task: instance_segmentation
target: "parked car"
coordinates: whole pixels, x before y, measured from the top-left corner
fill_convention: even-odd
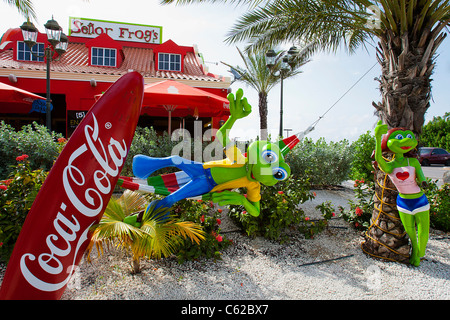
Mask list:
[[[420,162],[422,166],[428,166],[431,164],[443,164],[446,166],[450,166],[450,153],[446,151],[447,150],[441,148],[427,147],[422,147],[420,148],[419,149],[419,162]]]

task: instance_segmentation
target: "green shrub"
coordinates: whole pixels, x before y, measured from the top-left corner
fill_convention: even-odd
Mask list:
[[[311,185],[318,186],[337,185],[346,180],[350,171],[350,166],[352,159],[352,150],[347,140],[327,143],[324,138],[320,138],[314,143],[311,139],[305,138],[286,156],[286,162],[289,163],[293,175],[305,177],[309,178]]]
[[[137,127],[135,133],[128,155],[121,174],[125,176],[132,176],[132,160],[134,156],[140,154],[152,157],[170,157],[175,146],[180,146],[183,142],[180,136],[179,140],[172,141],[167,132],[164,132],[163,135],[158,135],[156,131],[151,127]],[[210,142],[208,141],[194,142],[194,139],[186,139],[187,147],[188,154],[179,153],[180,156],[187,159],[199,161],[194,158],[195,154],[195,149],[198,149],[198,155],[202,155],[202,152]],[[175,170],[170,168],[158,171],[154,174],[173,172]]]
[[[209,202],[200,200],[198,201],[185,199],[176,203],[173,209],[174,214],[179,215],[181,221],[190,221],[200,224],[205,234],[205,239],[198,244],[194,243],[188,239],[184,240],[176,253],[179,263],[189,260],[195,260],[204,257],[206,258],[221,259],[221,250],[223,250],[233,243],[221,233],[220,225],[221,223],[220,217],[221,209],[215,209],[214,205]]]
[[[373,173],[372,160],[373,162],[372,154],[374,150],[375,146],[375,138],[371,132],[372,131],[367,131],[366,133],[361,135],[358,139],[351,144],[351,147],[353,151],[353,158],[351,164],[351,168],[349,178],[353,180],[363,180],[367,184],[373,183]]]
[[[0,181],[0,260],[8,261],[27,215],[47,175],[47,173],[41,169],[31,170],[27,155],[16,157],[16,163],[8,180]]]
[[[32,170],[41,169],[49,171],[61,150],[62,144],[58,140],[64,139],[62,135],[54,132],[49,132],[45,126],[40,125],[35,122],[32,124],[24,126],[20,131],[16,131],[10,126],[1,121],[0,124],[0,179],[6,179],[12,171],[11,166],[15,164],[15,159],[18,154],[27,154],[29,163]]]
[[[323,219],[317,219],[313,220],[306,216],[303,223],[299,225],[299,230],[306,238],[313,239],[315,235],[319,233],[323,230],[328,226],[328,220],[335,216],[334,208],[331,203],[331,201],[326,201],[321,204],[314,207],[321,212]]]
[[[450,112],[446,112],[441,118],[441,116],[433,117],[433,119],[423,126],[422,131],[420,138],[420,146],[431,147],[439,147],[450,151]]]
[[[349,200],[350,209],[346,210],[341,206],[339,206],[340,216],[354,227],[360,230],[367,230],[370,225],[370,219],[371,219],[374,206],[373,197],[375,192],[373,186],[375,184],[371,180],[369,184],[364,180],[355,180],[355,187],[354,191],[355,195],[355,200]]]
[[[430,223],[433,228],[441,230],[446,232],[450,231],[450,184],[447,183],[439,187],[436,183],[428,179],[428,188],[425,188],[424,191],[427,197],[430,204]]]
[[[261,188],[261,212],[258,217],[250,216],[245,210],[243,206],[230,206],[229,216],[251,237],[262,236],[269,239],[283,241],[288,239],[284,232],[287,228],[291,227],[295,228],[308,223],[303,211],[298,205],[315,197],[310,190],[310,186],[308,178],[296,178],[291,176],[284,182],[271,187],[262,185]]]

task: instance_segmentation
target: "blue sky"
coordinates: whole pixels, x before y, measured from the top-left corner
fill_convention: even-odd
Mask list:
[[[246,11],[245,7],[226,6],[222,4],[198,4],[186,6],[160,6],[158,0],[136,0],[122,1],[92,0],[88,1],[70,0],[57,2],[48,0],[33,0],[39,20],[36,25],[40,31],[44,32],[43,24],[53,16],[68,34],[69,16],[161,26],[163,27],[163,41],[171,39],[180,45],[191,45],[196,44],[208,63],[211,72],[231,77],[227,67],[218,61],[224,61],[233,65],[243,65],[235,46],[243,48],[245,44],[228,45],[224,43],[226,34],[238,17]],[[329,108],[368,70],[376,63],[375,49],[368,45],[368,50],[362,49],[350,56],[344,51],[333,54],[320,53],[313,57],[311,62],[303,67],[303,73],[284,82],[284,128],[292,129],[292,133],[302,131],[314,122]],[[380,101],[378,82],[373,79],[380,75],[380,68],[377,64],[361,81],[320,120],[313,131],[308,136],[315,140],[322,136],[328,141],[338,141],[345,138],[353,141],[368,130],[372,130],[377,121],[371,101]],[[426,122],[437,116],[442,116],[446,111],[450,111],[450,40],[446,39],[439,49],[432,90],[433,99],[426,115]],[[250,116],[237,122],[230,134],[239,140],[254,138],[259,132],[258,97],[254,90],[236,82],[232,86],[233,91],[242,86],[254,110]],[[279,129],[280,87],[276,86],[269,94],[269,131],[276,136]],[[0,33],[6,32],[7,28],[20,26],[24,20],[15,9],[0,1]],[[279,49],[289,49],[290,45]]]

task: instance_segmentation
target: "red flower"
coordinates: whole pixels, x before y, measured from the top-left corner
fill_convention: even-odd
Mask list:
[[[357,222],[355,222],[355,227],[359,227],[361,225]]]
[[[3,242],[0,242],[0,248],[3,244]]]
[[[243,212],[242,210],[242,214],[244,214],[244,215],[248,213],[244,210]]]
[[[29,156],[25,154],[22,155],[17,157],[16,160],[17,161],[22,161],[28,158]]]
[[[223,210],[219,208],[218,211],[220,213],[222,213]]]
[[[200,219],[201,222],[204,223],[205,219],[204,215],[202,215]]]
[[[67,142],[67,139],[66,139],[62,137],[63,138],[58,138],[58,143],[62,143],[60,144],[65,143]]]
[[[278,191],[279,192],[277,193],[281,195],[285,193],[282,191]]]
[[[335,215],[335,212],[332,212],[332,217],[336,216]]]
[[[361,209],[358,207],[356,207],[355,212],[357,216],[361,216],[363,213],[362,209]]]
[[[221,223],[221,220],[219,219],[216,220],[218,225],[222,224]]]
[[[218,235],[216,238],[216,239],[218,242],[222,242],[223,240],[222,236]]]
[[[1,185],[0,186],[0,190],[7,190],[7,186]]]
[[[313,196],[316,197],[317,196],[316,192],[313,192]]]
[[[311,219],[309,217],[305,217],[305,221],[309,221]]]

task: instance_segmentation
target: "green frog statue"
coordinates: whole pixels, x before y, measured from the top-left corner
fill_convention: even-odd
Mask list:
[[[155,158],[137,154],[133,159],[133,173],[136,178],[123,178],[118,182],[125,188],[166,195],[163,199],[151,203],[146,210],[153,208],[170,208],[173,204],[182,199],[199,197],[223,205],[242,205],[249,214],[256,217],[260,214],[261,184],[271,186],[288,178],[291,172],[289,165],[285,162],[284,158],[287,154],[300,140],[308,132],[302,132],[274,143],[267,141],[254,141],[248,148],[246,154],[242,154],[240,150],[230,140],[228,134],[235,122],[251,114],[251,106],[243,95],[243,89],[238,89],[235,95],[231,92],[227,97],[230,103],[230,116],[223,126],[217,131],[216,138],[225,149],[226,159],[202,163],[189,160],[176,156],[161,158]],[[174,166],[182,171],[158,176],[150,176],[155,170]],[[247,195],[232,190],[245,187]]]
[[[416,147],[418,143],[413,132],[404,128],[393,128],[389,130],[386,125],[379,121],[375,129],[376,146],[375,151],[375,159],[380,169],[388,175],[399,192],[396,202],[400,218],[409,237],[411,242],[411,246],[410,263],[415,266],[419,266],[421,258],[425,255],[426,248],[429,236],[429,229],[430,223],[429,210],[430,206],[427,198],[421,189],[419,184],[423,187],[427,187],[427,183],[420,164],[416,158],[412,157],[408,157],[407,153],[411,151]],[[392,161],[386,161],[382,155],[383,150],[392,152],[394,156]]]

